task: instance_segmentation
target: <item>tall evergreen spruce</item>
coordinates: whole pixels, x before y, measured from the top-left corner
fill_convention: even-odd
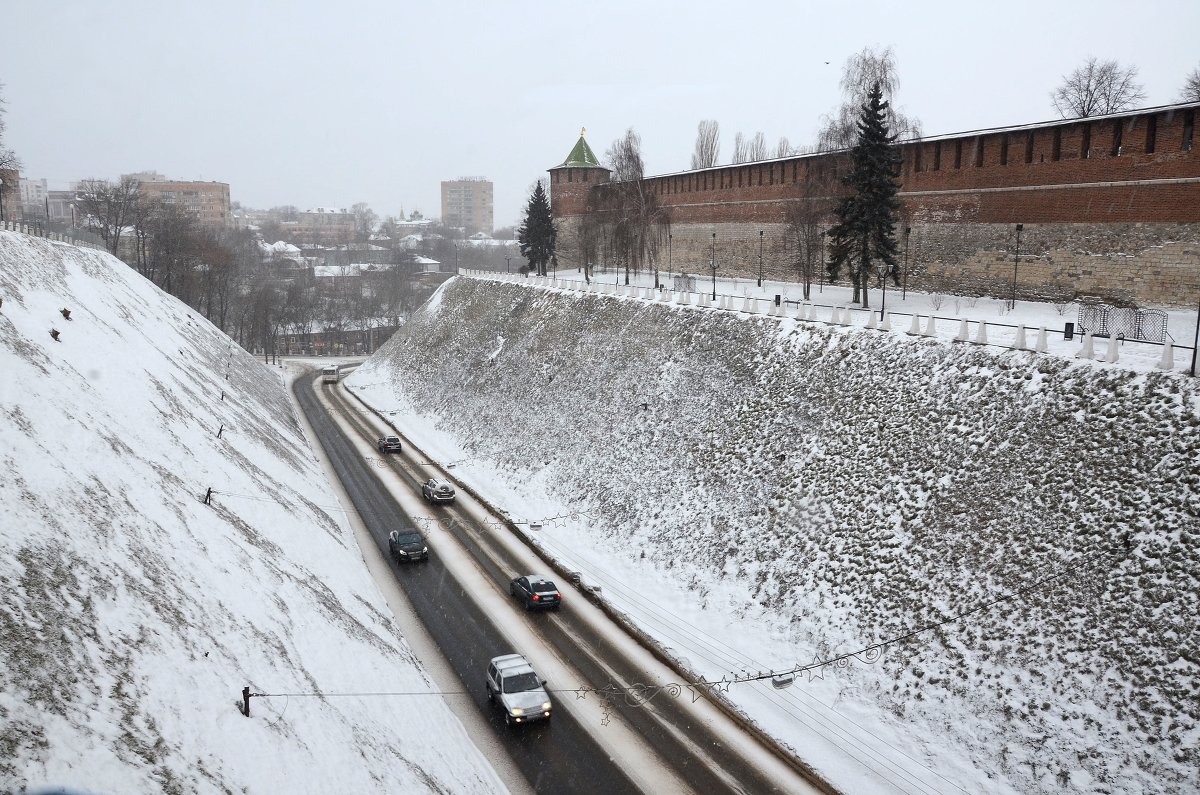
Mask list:
[[[540,277],[547,275],[546,265],[555,257],[556,235],[549,202],[540,179],[528,202],[524,221],[518,231],[518,238],[521,253]]]
[[[889,104],[883,100],[881,87],[876,83],[869,93],[857,124],[857,141],[851,152],[851,169],[842,181],[852,192],[840,200],[835,212],[837,221],[830,231],[830,259],[827,266],[831,279],[839,278],[842,266],[846,267],[853,285],[853,302],[860,302],[864,308],[868,307],[868,287],[872,263],[877,263],[885,279],[889,276],[897,283],[897,245],[894,230],[899,203],[896,196],[900,186],[896,179],[900,172],[901,156],[894,146],[895,136],[890,134],[886,114]]]

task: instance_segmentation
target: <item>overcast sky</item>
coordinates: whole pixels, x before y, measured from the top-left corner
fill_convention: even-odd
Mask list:
[[[699,119],[717,119],[722,129],[721,162],[729,162],[735,132],[764,132],[772,148],[783,134],[794,144],[812,144],[820,119],[840,102],[838,82],[845,59],[865,46],[894,47],[902,80],[895,104],[921,120],[926,135],[1052,119],[1049,91],[1090,54],[1137,66],[1148,106],[1175,102],[1187,73],[1200,65],[1200,2],[1193,0],[956,3],[656,2],[649,0],[526,2],[215,0],[188,3],[171,0],[0,0],[0,76],[7,102],[7,143],[24,161],[23,177],[46,178],[55,189],[81,178],[153,169],[172,178],[228,182],[234,200],[259,209],[279,205],[346,207],[364,200],[382,216],[416,209],[440,216],[440,180],[482,175],[494,181],[496,226],[517,223],[532,182],[563,160],[583,127],[598,156],[629,126],[641,134],[648,174],[686,169]]]

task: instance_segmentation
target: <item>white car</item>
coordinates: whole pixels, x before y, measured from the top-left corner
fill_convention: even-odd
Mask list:
[[[521,654],[509,654],[496,657],[491,660],[487,669],[486,684],[489,701],[494,703],[498,700],[505,713],[506,724],[521,724],[539,720],[550,720],[552,710],[552,703],[544,687],[546,682],[540,679],[531,665]]]

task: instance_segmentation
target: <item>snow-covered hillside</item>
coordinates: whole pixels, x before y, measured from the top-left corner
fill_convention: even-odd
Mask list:
[[[805,676],[790,690],[734,684],[727,694],[756,720],[850,791],[1190,792],[1200,775],[1200,631],[1200,390],[1185,376],[888,333],[456,278],[347,383],[444,462],[463,459],[454,470],[521,520],[541,520],[538,542],[587,578],[706,678],[789,668],[930,629]]]
[[[0,792],[55,786],[95,792],[495,792],[505,789],[439,696],[251,698],[251,718],[239,714],[241,689],[262,693],[427,691],[433,688],[399,633],[299,426],[279,375],[252,359],[201,317],[106,254],[0,231],[0,466],[0,781]]]

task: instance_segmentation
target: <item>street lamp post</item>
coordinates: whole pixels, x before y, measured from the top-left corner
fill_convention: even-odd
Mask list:
[[[455,274],[457,275],[459,272],[459,250],[457,242],[454,243],[455,255]]]
[[[717,267],[715,261],[715,247],[716,233],[712,232],[712,252],[710,265],[712,272],[712,300],[716,302],[716,285],[715,276]]]
[[[763,249],[764,231],[760,230],[759,234],[760,238],[759,266],[758,273],[757,286],[761,288],[763,279]]]
[[[673,273],[673,233],[668,233],[668,269],[669,273]],[[660,289],[660,286],[657,269],[656,272],[656,279],[655,288],[656,290]]]
[[[1010,306],[1010,311],[1015,310],[1015,295],[1017,279],[1017,271],[1019,260],[1020,243],[1023,227],[1023,223],[1016,223],[1016,243],[1014,259],[1014,270]]]
[[[906,226],[905,229],[905,241],[904,264],[904,268],[902,292],[902,300],[906,300],[907,275],[909,259],[909,243],[911,228]]]
[[[888,278],[891,274],[891,269],[885,261],[885,267],[882,276],[882,295],[880,313],[880,321],[883,321],[886,304],[886,291]]]
[[[511,272],[511,256],[507,256],[505,257],[506,261],[506,272]]]

